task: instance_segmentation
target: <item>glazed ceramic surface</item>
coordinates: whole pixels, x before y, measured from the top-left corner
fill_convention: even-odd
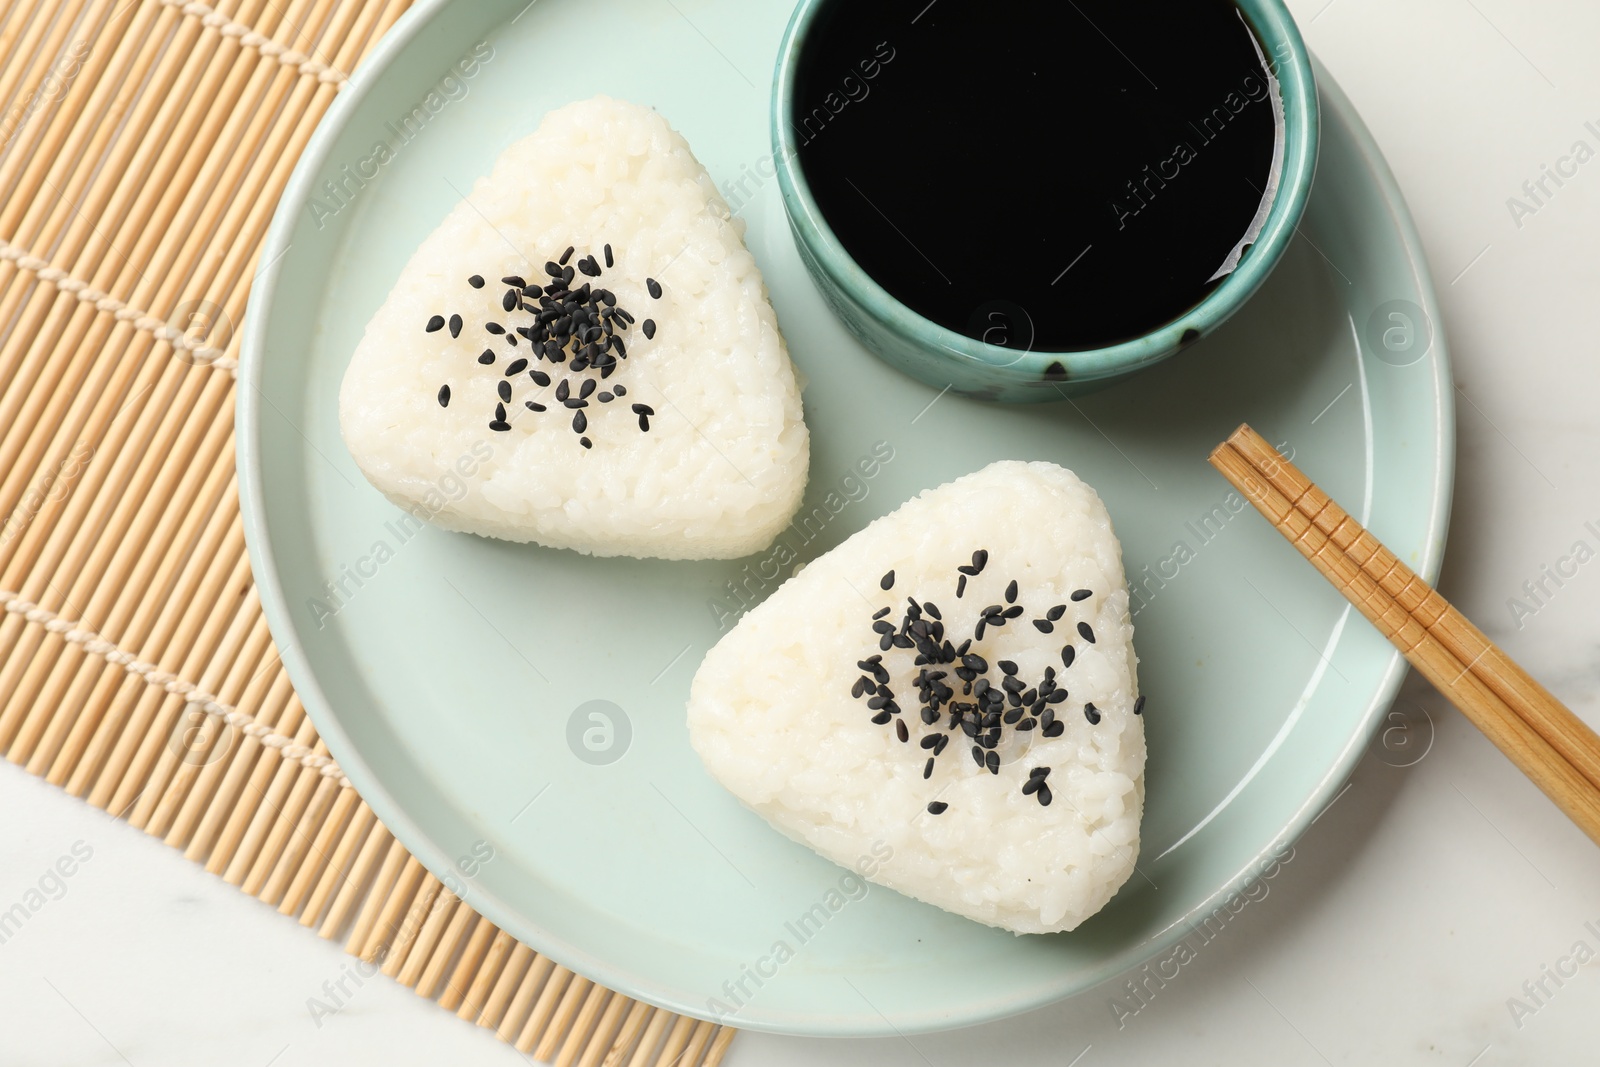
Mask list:
[[[1299,236],[1247,309],[1185,355],[1093,397],[1025,407],[980,403],[913,382],[864,350],[828,310],[795,248],[771,166],[769,78],[791,13],[785,3],[615,0],[422,0],[358,71],[315,137],[278,212],[252,302],[239,402],[240,473],[247,534],[264,607],[296,688],[332,753],[385,824],[430,868],[497,925],[577,971],[628,994],[735,1025],[808,1034],[901,1034],[990,1020],[1070,995],[1153,956],[1216,913],[1322,810],[1373,735],[1403,673],[1400,658],[1208,467],[1206,453],[1241,421],[1251,421],[1427,577],[1439,567],[1454,462],[1450,377],[1427,272],[1393,180],[1349,104],[1322,71],[1322,162]],[[709,779],[687,744],[683,704],[698,660],[747,602],[770,591],[768,555],[720,564],[611,560],[402,526],[400,513],[365,482],[339,440],[336,391],[351,351],[412,251],[512,141],[532,131],[546,110],[601,91],[656,107],[684,133],[742,218],[801,373],[814,451],[804,520],[781,536],[801,559],[811,559],[918,492],[1002,458],[1048,459],[1073,468],[1101,491],[1117,524],[1138,606],[1135,620],[1149,741],[1148,800],[1139,872],[1105,911],[1068,936],[1013,938],[878,888],[842,904],[803,942],[789,926],[839,889],[842,871],[770,829]],[[604,62],[572,59],[592,55],[596,26],[604,26]]]

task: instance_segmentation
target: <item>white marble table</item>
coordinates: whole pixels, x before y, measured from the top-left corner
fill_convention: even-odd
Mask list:
[[[1473,1065],[1595,1062],[1600,985],[1600,947],[1600,853],[1440,698],[1413,679],[1403,692],[1437,724],[1431,752],[1413,767],[1377,748],[1256,902],[1120,1027],[1111,1004],[1120,982],[1014,1021],[931,1038],[833,1043],[744,1034],[727,1061],[736,1066],[821,1064],[952,1065],[968,1063],[1296,1065],[1300,1064]],[[1520,620],[1508,602],[1582,540],[1600,548],[1600,438],[1600,366],[1594,342],[1600,281],[1600,160],[1560,163],[1579,139],[1600,151],[1599,63],[1600,7],[1591,0],[1291,0],[1311,43],[1372,125],[1415,211],[1439,285],[1459,381],[1459,481],[1443,591],[1590,722],[1600,723],[1600,559],[1586,566]],[[313,1019],[306,1002],[341,973],[349,958],[150,839],[6,765],[0,771],[0,909],[9,908],[77,847],[61,892],[0,945],[0,1065],[282,1067],[327,1063],[512,1064],[515,1051],[385,979],[369,980],[335,1017]],[[1547,165],[1577,172],[1536,205],[1522,191]],[[1512,212],[1512,196],[1537,210]]]

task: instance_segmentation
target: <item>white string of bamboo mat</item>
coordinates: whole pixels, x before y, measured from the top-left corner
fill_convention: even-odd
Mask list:
[[[290,48],[244,24],[236,22],[207,5],[196,0],[158,0],[162,5],[175,8],[184,14],[199,19],[203,25],[217,31],[223,36],[237,39],[242,45],[255,49],[265,56],[306,75],[341,88],[349,82],[349,76],[326,63],[302,52]]]
[[[16,615],[47,630],[156,687],[183,698],[192,708],[219,719],[227,725],[267,747],[277,749],[283,759],[297,762],[346,788],[352,785],[335,761],[261,723],[248,713],[220,701],[218,697],[152,663],[141,660],[98,634],[10,591],[0,590],[0,610]]]
[[[149,333],[173,347],[192,353],[196,363],[228,371],[237,377],[238,363],[222,350],[198,344],[165,320],[148,312],[134,308],[118,298],[94,287],[45,260],[0,238],[0,260],[9,261],[62,291],[145,332]]]

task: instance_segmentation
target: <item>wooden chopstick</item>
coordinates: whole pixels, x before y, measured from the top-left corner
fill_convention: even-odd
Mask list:
[[[1600,737],[1518,666],[1451,605],[1249,427],[1243,425],[1211,455],[1211,463],[1406,656],[1407,660],[1460,710],[1595,842],[1600,844]]]

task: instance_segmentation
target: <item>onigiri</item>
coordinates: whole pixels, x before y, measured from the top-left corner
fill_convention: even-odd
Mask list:
[[[399,507],[447,529],[589,553],[677,559],[736,558],[765,548],[791,519],[806,485],[810,449],[799,385],[760,272],[742,240],[742,229],[684,139],[649,108],[599,96],[550,112],[533,134],[512,145],[414,253],[358,343],[342,383],[338,413],[345,442],[365,477]]]
[[[1134,871],[1139,847],[1146,751],[1128,595],[1118,542],[1100,496],[1071,472],[1051,463],[1001,462],[920,495],[813,562],[746,615],[706,656],[693,681],[687,718],[693,746],[714,778],[779,830],[843,866],[890,851],[871,879],[929,904],[1021,935],[1072,930],[1107,903]]]

